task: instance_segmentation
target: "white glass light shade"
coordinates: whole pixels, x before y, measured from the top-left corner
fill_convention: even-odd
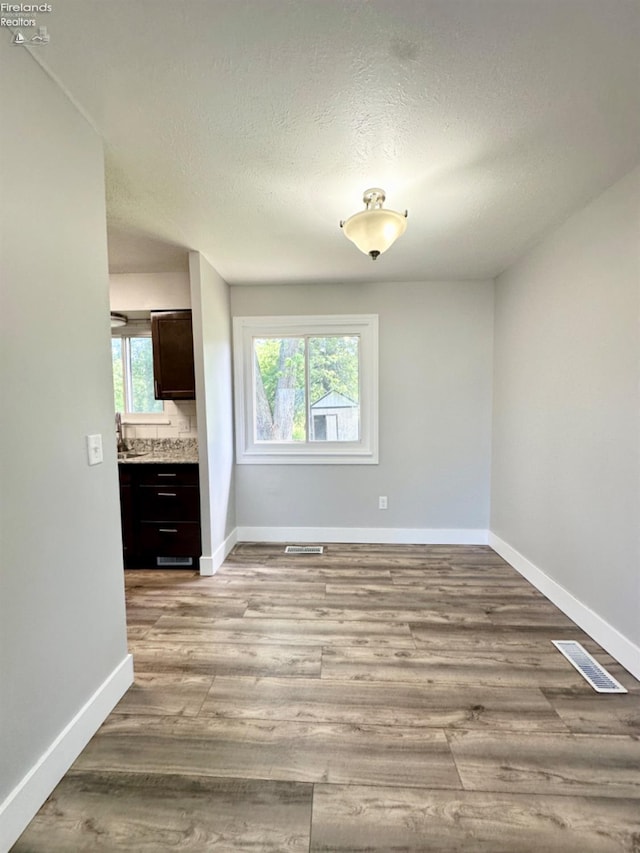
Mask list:
[[[375,254],[385,252],[406,229],[408,219],[403,214],[382,208],[364,210],[355,214],[345,221],[343,225],[343,230],[346,236],[365,254]]]
[[[121,327],[126,325],[128,321],[128,317],[125,315],[111,312],[110,317],[110,324],[111,328]]]
[[[365,210],[355,214],[340,224],[345,234],[363,253],[368,254],[374,261],[382,253],[386,251],[406,229],[407,219],[407,211],[403,215],[395,211],[382,208],[386,197],[385,192],[382,188],[372,188],[365,191],[363,195]]]

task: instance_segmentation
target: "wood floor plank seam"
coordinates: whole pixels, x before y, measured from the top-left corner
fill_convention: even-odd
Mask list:
[[[611,799],[613,802],[622,801],[633,803],[637,813],[640,808],[640,803],[637,797],[605,797],[597,793],[574,793],[554,790],[552,794],[553,798],[570,800],[578,798],[588,801],[593,800]],[[530,792],[508,791],[500,787],[485,787],[481,789],[469,788],[462,783],[460,789],[466,793],[487,795],[529,798],[533,796],[544,796],[543,792]],[[407,785],[402,787],[411,790],[427,791],[432,790],[450,790],[455,791],[455,789],[431,788]],[[640,842],[640,817],[638,823],[638,839]],[[357,783],[352,783],[352,787],[358,787]],[[338,786],[342,783],[332,783]],[[631,853],[637,853],[634,849]],[[383,786],[371,786],[375,787],[385,787]]]
[[[309,825],[309,842],[308,851],[310,852],[312,848],[313,830],[313,819],[314,799],[316,787],[316,783],[312,783],[311,798],[310,818]]]
[[[409,726],[403,723],[403,728],[410,728],[417,733],[421,731],[428,733],[436,731],[442,731],[446,733],[454,731],[478,731],[478,728],[470,724],[461,724],[452,729],[439,724],[425,724]],[[285,716],[283,717],[268,717],[269,722],[278,723],[298,723],[303,722],[320,726],[328,725],[359,726],[355,722],[316,720],[301,719],[293,716]],[[190,715],[189,719],[200,718],[218,720],[235,720],[240,719],[248,723],[258,723],[267,721],[265,717],[255,716],[247,716],[237,717],[220,714],[202,714],[202,707],[197,714]],[[519,735],[541,733],[539,732],[526,732],[519,728],[501,728],[499,731],[501,735],[515,734]],[[398,723],[390,723],[376,722],[375,728],[392,731],[399,729]],[[554,734],[573,734],[569,728],[555,730]],[[602,737],[609,737],[609,735],[602,735]],[[155,716],[149,713],[148,717]]]
[[[479,796],[492,795],[499,797],[507,797],[524,801],[528,800],[533,796],[549,796],[555,798],[594,800],[610,800],[614,802],[620,799],[638,809],[638,799],[634,797],[610,798],[594,795],[580,795],[564,793],[542,794],[536,794],[517,792],[508,792],[498,789],[489,789],[477,790],[465,788],[462,784],[457,788],[441,788],[407,784],[400,787],[402,791],[411,791],[422,794],[432,791],[437,791],[444,794],[448,792],[452,797],[461,792],[468,794],[474,794]],[[313,788],[330,787],[343,789],[364,787],[359,783],[349,782],[344,783],[334,782],[315,782]],[[367,783],[366,787],[379,788],[387,788],[388,786]],[[640,816],[638,822],[638,841],[640,841]],[[249,779],[245,781],[253,781]]]
[[[364,783],[356,781],[352,782],[332,781],[325,779],[311,782],[306,780],[264,775],[235,775],[231,776],[196,773],[169,773],[165,771],[143,770],[120,770],[109,768],[105,770],[110,776],[135,777],[142,779],[150,779],[165,780],[169,778],[186,779],[198,778],[210,781],[237,782],[266,782],[305,786],[310,788],[320,785],[338,787],[360,787],[364,785],[368,787],[385,789],[392,787],[402,790],[449,792],[453,795],[462,791],[470,793],[485,794],[495,793],[504,795],[505,791],[486,791],[468,790],[460,783],[448,785],[417,785],[412,783],[391,786],[387,783],[373,779]],[[83,777],[94,774],[100,771],[80,770],[72,768],[66,773],[65,778]]]
[[[204,694],[201,701],[198,709],[195,715],[197,717],[199,717],[206,702],[208,696],[211,691],[212,690],[216,680],[215,674],[211,680],[211,684],[208,690]]]
[[[455,753],[452,751],[449,733],[449,730],[445,729],[444,732],[449,748],[454,766],[458,777],[460,788],[463,790],[467,790],[462,777],[456,758]]]
[[[206,716],[247,718],[266,717],[275,720],[322,722],[350,722],[364,718],[378,725],[402,725],[416,727],[494,728],[501,731],[516,730],[538,730],[568,732],[569,728],[552,707],[539,688],[468,688],[462,693],[456,685],[433,686],[412,682],[394,682],[391,694],[387,682],[350,682],[348,695],[344,696],[345,682],[326,678],[296,679],[271,677],[217,676],[201,711]]]

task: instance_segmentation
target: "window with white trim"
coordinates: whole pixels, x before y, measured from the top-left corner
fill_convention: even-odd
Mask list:
[[[237,463],[246,464],[374,464],[378,462],[377,419],[378,351],[378,315],[328,315],[321,316],[237,317],[233,319]]]
[[[163,414],[165,404],[160,400],[156,400],[154,394],[152,341],[149,323],[130,323],[127,329],[112,331],[112,364],[113,370],[115,411],[124,414]]]

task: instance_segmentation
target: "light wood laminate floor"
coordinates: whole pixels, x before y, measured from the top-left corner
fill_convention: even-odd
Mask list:
[[[336,853],[411,851],[462,851],[470,853],[638,853],[640,849],[640,684],[488,547],[327,545],[322,556],[285,556],[282,545],[239,544],[216,576],[204,579],[188,571],[126,572],[129,638],[136,674],[135,683],[80,756],[13,849],[17,853],[162,853],[166,851],[244,851]],[[598,696],[551,644],[551,639],[577,639],[629,689],[629,695]]]

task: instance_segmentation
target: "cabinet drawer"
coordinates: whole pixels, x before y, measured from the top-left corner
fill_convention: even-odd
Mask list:
[[[197,486],[199,483],[198,464],[194,463],[188,463],[184,464],[141,464],[137,466],[136,479],[139,485],[193,485]]]
[[[160,521],[169,520],[198,522],[200,517],[199,506],[199,490],[197,486],[172,485],[170,480],[166,485],[141,485],[138,490],[139,512],[142,521]]]
[[[139,529],[139,548],[140,552],[148,555],[169,556],[201,555],[201,549],[199,524],[191,522],[141,522]]]

